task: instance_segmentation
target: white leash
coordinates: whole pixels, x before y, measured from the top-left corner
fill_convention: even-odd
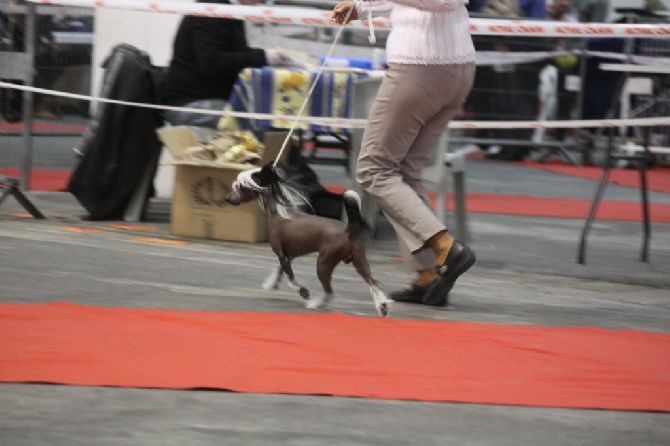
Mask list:
[[[292,123],[288,133],[276,158],[272,166],[276,166],[283,153],[285,148],[293,133],[297,125],[298,121],[304,110],[310,98],[312,93],[316,86],[331,56],[345,26],[353,10],[353,6],[348,11],[342,23],[339,27],[332,43],[322,63],[317,70],[316,75],[305,97],[301,106]]]

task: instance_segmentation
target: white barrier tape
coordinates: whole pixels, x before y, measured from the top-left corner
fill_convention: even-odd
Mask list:
[[[569,128],[626,127],[670,126],[670,117],[655,117],[653,118],[615,119],[611,120],[577,120],[545,121],[452,121],[448,127],[452,129],[503,129],[512,128],[541,129]]]
[[[660,57],[646,56],[642,56],[630,55],[630,62],[638,65],[655,66],[663,66],[670,65],[670,57]],[[612,53],[601,53],[606,55],[600,57],[610,57],[614,59],[614,57],[610,56],[605,56]],[[626,56],[622,54],[623,58],[622,60],[626,60]],[[598,54],[593,54],[596,56]]]
[[[476,66],[485,66],[529,63],[564,56],[573,55],[579,58],[583,54],[589,57],[596,57],[624,61],[636,64],[650,66],[670,66],[670,57],[628,55],[621,53],[574,49],[572,50],[537,51],[476,51]],[[324,54],[330,44],[322,42],[304,40],[289,36],[273,36],[274,46],[280,48],[292,48],[299,47],[302,52],[316,58]],[[370,55],[370,46],[344,45],[338,53],[338,57],[369,59]]]
[[[620,53],[596,51],[572,50],[560,50],[558,51],[537,51],[521,52],[507,51],[503,52],[491,51],[478,51],[476,54],[476,65],[481,66],[492,65],[519,64],[535,62],[546,59],[551,59],[564,56],[573,55],[579,58],[582,54],[591,57],[595,57],[625,61],[635,64],[650,66],[670,66],[670,58],[666,57],[659,57],[630,55],[630,56]]]
[[[123,101],[63,92],[14,84],[0,81],[0,87],[56,96],[89,101],[163,110],[169,110],[212,115],[237,117],[246,119],[267,120],[294,121],[301,123],[326,126],[336,128],[366,128],[367,119],[340,118],[282,115],[228,111],[220,111],[178,107]],[[452,129],[520,129],[588,128],[607,127],[623,127],[670,126],[670,117],[654,117],[650,118],[616,119],[610,120],[533,121],[451,121],[448,127]]]
[[[503,65],[531,63],[547,59],[570,55],[572,53],[568,51],[531,51],[529,52],[477,51],[475,63],[479,66]]]
[[[513,35],[559,37],[610,37],[665,38],[670,37],[670,25],[660,24],[619,24],[597,23],[570,23],[549,21],[545,22],[508,20],[477,19],[473,18],[470,22],[470,33],[476,35]]]
[[[330,22],[331,12],[316,9],[233,5],[144,0],[27,0],[33,3],[82,7],[125,9],[139,11],[170,13],[236,19],[260,23],[268,23],[335,28],[339,26]],[[666,38],[670,37],[670,25],[662,24],[617,24],[595,23],[571,23],[548,21],[530,21],[503,19],[485,19],[471,18],[470,23],[470,33],[476,35],[489,35],[563,37],[627,37]],[[390,20],[383,18],[376,18],[371,21],[376,29],[391,29]],[[366,20],[360,21],[356,20],[345,26],[356,29],[367,29],[369,24]]]
[[[483,66],[528,63],[567,55],[597,57],[618,60],[641,65],[652,66],[670,66],[670,57],[627,55],[622,53],[586,50],[582,49],[562,49],[550,51],[485,51],[481,50],[476,52],[476,65]],[[313,57],[317,58],[325,53],[330,43],[313,40],[304,40],[304,36],[287,34],[289,35],[273,35],[271,45],[278,48],[300,48],[301,52]],[[370,45],[358,45],[346,44],[337,49],[337,56],[355,59],[370,59]],[[659,41],[655,40],[654,45]]]

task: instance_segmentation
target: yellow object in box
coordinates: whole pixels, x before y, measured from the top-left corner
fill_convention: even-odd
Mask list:
[[[255,136],[252,132],[248,131],[244,131],[241,136],[242,144],[245,150],[254,152],[258,151],[258,142]]]
[[[198,144],[196,135],[187,127],[168,127],[158,130],[158,135],[173,156],[171,163],[177,167],[171,213],[171,235],[229,241],[258,242],[267,241],[267,217],[255,200],[239,206],[233,206],[225,203],[225,196],[231,191],[231,187],[239,172],[261,166],[274,161],[287,135],[286,131],[265,132],[263,140],[263,149],[258,164],[226,163],[202,160],[182,160],[181,156],[186,148]],[[289,153],[285,149],[281,159],[285,160]]]
[[[232,147],[222,155],[221,160],[228,162],[234,162],[240,158],[244,154],[246,149],[243,145],[239,144]]]

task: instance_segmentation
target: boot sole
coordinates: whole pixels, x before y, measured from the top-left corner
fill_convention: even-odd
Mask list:
[[[409,293],[401,295],[394,296],[392,294],[389,298],[395,302],[404,303],[422,303],[423,296],[425,295],[425,291],[424,293],[411,294]]]

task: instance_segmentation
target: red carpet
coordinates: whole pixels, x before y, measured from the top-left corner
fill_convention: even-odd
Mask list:
[[[60,122],[35,122],[32,127],[34,132],[39,133],[49,133],[53,132],[57,133],[62,132],[69,132],[80,133],[84,131],[86,127],[80,124],[71,124]],[[12,123],[4,121],[0,121],[0,131],[11,132],[23,132],[23,122],[18,122]]]
[[[36,191],[64,191],[71,175],[71,171],[67,170],[32,169],[30,177],[30,189]],[[0,175],[2,175],[19,178],[21,174],[19,169],[11,168],[0,168]]]
[[[559,163],[549,163],[527,162],[523,161],[514,163],[528,167],[572,176],[599,181],[602,174],[602,168],[594,166],[576,166]],[[670,193],[670,168],[655,168],[647,171],[647,184],[648,190],[667,193]],[[611,169],[608,183],[637,188],[640,188],[640,174],[638,170],[632,169]]]
[[[331,314],[282,314],[239,312],[214,312],[88,307],[64,303],[42,304],[0,304],[0,382],[43,382],[76,385],[182,389],[213,388],[242,392],[329,395],[370,398],[620,410],[670,411],[670,334],[578,327],[511,326],[477,323],[399,320]]]
[[[591,199],[558,198],[554,197],[541,197],[526,195],[513,195],[470,193],[466,195],[466,207],[469,212],[560,218],[570,218],[583,219],[587,217],[591,204]],[[630,221],[642,221],[642,206],[639,202],[619,201],[602,201],[595,216],[599,220]],[[670,223],[670,204],[658,203],[649,203],[650,221],[658,223]],[[338,185],[325,185],[330,192],[342,193],[347,187]],[[453,194],[449,194],[447,202],[447,209],[452,211],[455,207]],[[436,197],[435,192],[429,191],[429,196],[432,206],[435,207]]]
[[[513,195],[473,194],[468,194],[466,200],[466,207],[469,212],[502,214],[528,216],[583,219],[587,217],[591,204],[591,200],[583,199]],[[642,221],[642,203],[626,201],[601,201],[595,216],[599,220],[630,221]],[[656,203],[649,203],[650,221],[658,223],[670,223],[670,204]],[[453,195],[449,199],[448,209],[454,209]]]
[[[466,200],[466,205],[469,212],[476,213],[486,213],[561,218],[571,218],[582,219],[587,216],[591,203],[591,199],[581,199],[546,197],[540,197],[527,195],[509,195],[474,193],[468,193]],[[597,219],[602,220],[627,221],[642,221],[641,203],[637,202],[619,201],[604,201],[600,204],[597,214]],[[40,191],[61,191],[65,189],[71,175],[70,171],[63,170],[59,171],[55,170],[33,169],[31,177],[31,190]],[[670,204],[656,203],[650,203],[651,222],[666,223],[670,222]],[[18,169],[0,168],[0,175],[19,176]],[[325,185],[327,189],[333,192],[342,193],[346,187],[341,185]],[[453,195],[449,195],[447,209],[454,210]],[[431,198],[433,206],[435,205],[435,194],[431,193]]]

